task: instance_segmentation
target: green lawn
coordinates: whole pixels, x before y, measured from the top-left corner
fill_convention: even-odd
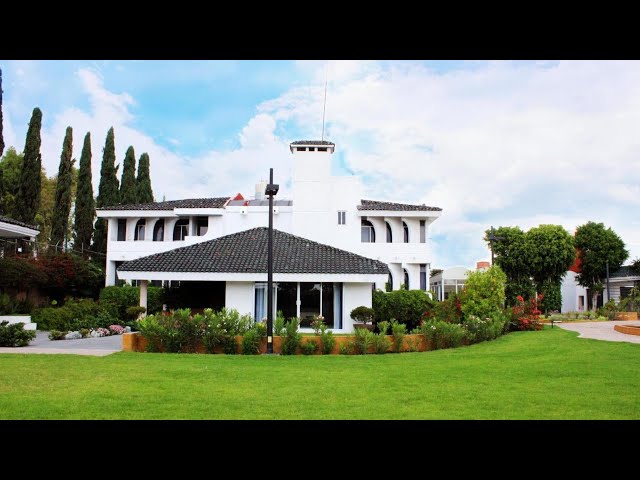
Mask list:
[[[0,419],[144,419],[272,419],[576,419],[640,418],[640,345],[580,339],[572,332],[548,328],[543,331],[512,333],[495,341],[452,350],[396,355],[286,357],[124,353],[103,357],[88,357],[69,355],[0,355]]]

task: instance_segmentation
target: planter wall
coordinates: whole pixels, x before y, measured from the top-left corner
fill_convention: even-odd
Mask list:
[[[142,352],[146,351],[147,341],[139,332],[122,334],[123,351],[136,352]],[[409,351],[409,342],[414,342],[417,351],[425,351],[430,350],[428,343],[423,335],[417,334],[411,334],[405,336],[403,343],[403,351]],[[340,354],[340,345],[351,342],[356,338],[353,336],[335,336],[336,344],[331,354]],[[273,345],[275,353],[281,354],[283,337],[275,336]],[[320,340],[319,337],[311,336],[303,336],[302,343],[313,341],[319,344]],[[266,336],[261,339],[260,352],[265,354],[266,350]],[[239,354],[241,350],[242,337],[237,335],[236,340]],[[197,353],[207,353],[203,345],[199,345],[197,349]],[[215,353],[223,353],[222,348],[216,348]],[[387,336],[393,343],[393,336],[387,335]],[[319,348],[315,355],[320,355],[321,352]],[[393,346],[387,351],[393,353]],[[373,353],[373,348],[369,348],[369,353]]]
[[[636,312],[617,312],[615,316],[615,320],[638,320],[638,313]]]

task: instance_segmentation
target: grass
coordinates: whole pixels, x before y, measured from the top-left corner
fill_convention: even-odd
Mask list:
[[[104,357],[8,354],[0,355],[0,419],[403,419],[640,419],[640,344],[609,342],[576,338],[576,332],[548,328],[538,332],[516,332],[494,341],[457,349],[418,353],[359,356],[244,356],[120,353]]]

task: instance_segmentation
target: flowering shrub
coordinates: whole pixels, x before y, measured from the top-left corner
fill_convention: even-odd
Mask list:
[[[463,325],[466,329],[468,333],[468,337],[471,343],[476,343],[495,339],[503,333],[509,322],[509,317],[503,314],[495,314],[492,318],[488,317],[482,319],[473,315],[468,316],[464,321]]]
[[[125,329],[125,328],[119,325],[110,325],[108,328],[112,335],[120,335],[124,333]]]
[[[91,330],[90,336],[94,338],[109,336],[111,335],[109,330],[101,327],[96,329]]]
[[[423,334],[434,350],[435,349],[454,348],[460,346],[467,337],[467,331],[462,325],[441,321],[429,321],[423,323],[419,329],[419,333]]]
[[[322,315],[318,315],[313,317],[313,319],[311,323],[311,327],[314,331],[315,335],[319,335],[323,325],[325,325],[324,323],[325,319]]]
[[[536,330],[541,330],[542,328],[539,318],[542,312],[538,308],[538,302],[543,300],[544,296],[540,293],[537,297],[533,297],[529,301],[525,301],[522,296],[517,296],[515,305],[511,308],[510,329],[519,331]]]
[[[451,323],[460,323],[462,320],[462,310],[461,295],[452,293],[443,301],[435,303],[435,305],[424,313],[422,317],[423,321],[430,321],[432,320],[443,321]]]

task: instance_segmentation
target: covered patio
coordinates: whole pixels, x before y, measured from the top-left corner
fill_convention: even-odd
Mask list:
[[[385,263],[279,231],[274,229],[274,315],[280,309],[286,318],[300,317],[302,328],[308,328],[314,316],[322,316],[327,327],[339,332],[351,332],[354,326],[349,312],[359,306],[371,306],[373,284],[387,280],[388,268]],[[147,284],[153,280],[167,280],[187,283],[196,282],[202,285],[217,283],[224,286],[224,306],[236,309],[241,314],[249,314],[257,321],[262,321],[267,315],[267,228],[262,227],[243,231],[212,240],[123,263],[117,270],[118,278],[126,280],[138,280],[140,287],[140,305],[147,307]],[[200,299],[201,306],[216,307],[207,303],[207,299]]]

